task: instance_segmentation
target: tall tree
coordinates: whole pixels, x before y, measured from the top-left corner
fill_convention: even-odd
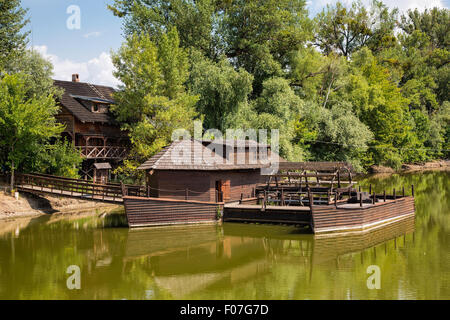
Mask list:
[[[161,36],[158,42],[151,41],[149,34],[132,35],[113,56],[113,62],[117,69],[115,76],[124,84],[115,95],[117,104],[111,108],[121,123],[123,129],[129,132],[132,148],[128,157],[119,171],[131,176],[136,175],[136,168],[144,161],[170,142],[173,130],[181,128],[191,129],[193,125],[193,118],[197,116],[194,105],[198,100],[197,96],[189,94],[185,89],[185,83],[188,77],[188,64],[186,52],[180,46],[180,42],[177,30],[173,28]]]
[[[262,92],[262,84],[265,80],[275,76],[283,76],[285,70],[288,65],[290,52],[294,51],[302,47],[312,36],[312,24],[308,16],[305,0],[239,0],[229,2],[225,1],[223,18],[220,25],[220,30],[225,43],[225,55],[238,67],[242,67],[254,76],[253,93],[254,98]]]
[[[243,69],[236,70],[224,56],[220,61],[216,62],[208,58],[198,51],[193,50],[190,56],[192,66],[188,83],[188,87],[191,92],[199,95],[199,100],[197,104],[197,109],[199,113],[204,114],[205,118],[203,124],[205,128],[216,128],[220,130],[226,130],[227,119],[238,110],[241,105],[247,103],[248,98],[252,91],[253,76]]]
[[[50,138],[58,136],[63,131],[63,126],[56,122],[55,115],[59,109],[52,95],[35,96],[31,98],[27,98],[27,92],[25,75],[19,74],[14,75],[5,75],[0,81],[0,145],[7,153],[7,159],[11,172],[11,190],[14,186],[14,171],[21,166],[28,155],[39,152],[42,147]]]
[[[402,15],[400,24],[400,28],[406,33],[410,35],[415,31],[420,31],[424,33],[429,37],[431,45],[435,48],[448,49],[450,45],[450,10],[446,8],[438,8],[436,7],[432,9],[426,9],[422,12],[417,9],[412,10],[408,10],[406,14]]]
[[[180,35],[180,43],[182,47],[187,48],[191,47],[200,50],[209,57],[212,58],[217,55],[218,44],[220,40],[215,31],[217,27],[215,16],[218,13],[220,0],[198,0],[194,1],[186,0],[164,0],[160,1],[146,0],[114,0],[114,4],[107,6],[116,16],[124,18],[124,31],[126,36],[130,36],[136,33],[140,34],[145,33],[149,35],[154,39],[158,38],[173,27],[183,31]]]
[[[352,3],[351,7],[346,7],[342,2],[337,2],[335,6],[329,5],[315,18],[317,25],[317,30],[315,44],[326,54],[333,52],[337,52],[348,58],[354,52],[365,46],[369,46],[374,51],[395,43],[394,30],[396,23],[397,9],[389,10],[381,1],[373,0],[369,10],[368,11],[359,0]]]
[[[22,9],[20,0],[0,0],[0,70],[1,72],[8,63],[22,54],[26,47],[27,43],[27,37],[30,32],[23,32],[23,28],[30,21],[25,17],[28,10]]]

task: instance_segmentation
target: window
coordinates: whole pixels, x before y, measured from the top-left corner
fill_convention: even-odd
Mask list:
[[[92,108],[92,112],[99,112],[99,108],[98,104],[93,104]]]

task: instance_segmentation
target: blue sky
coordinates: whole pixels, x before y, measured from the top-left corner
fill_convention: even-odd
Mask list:
[[[107,4],[111,4],[114,0],[22,0],[22,6],[29,9],[28,15],[32,23],[27,27],[33,31],[29,41],[33,46],[54,64],[54,79],[70,80],[72,73],[79,73],[82,81],[115,86],[119,84],[112,74],[113,68],[110,58],[110,52],[117,49],[123,41],[121,25],[121,20],[113,15],[107,8]],[[448,8],[450,0],[384,0],[389,7],[398,7],[402,10],[416,7],[420,8],[438,6]],[[70,30],[67,26],[67,21],[71,15],[66,12],[70,5],[77,5],[80,9],[80,29]],[[335,3],[336,0],[312,0],[307,2],[312,15],[319,11],[328,3]],[[352,0],[340,0],[349,4]],[[363,0],[363,3],[369,2],[369,0]]]

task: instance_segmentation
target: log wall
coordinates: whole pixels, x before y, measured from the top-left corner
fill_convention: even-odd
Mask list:
[[[223,210],[223,204],[220,203],[178,200],[170,199],[153,198],[127,197],[123,198],[128,221],[129,227],[139,227],[157,225],[184,224],[194,223],[211,222],[217,221],[217,212]]]
[[[380,202],[365,208],[361,208],[357,207],[353,208],[336,208],[333,206],[313,206],[313,225],[315,233],[328,232],[359,231],[373,227],[377,224],[384,224],[399,218],[414,214],[415,209],[413,197],[405,197],[395,200],[391,200],[387,202]]]

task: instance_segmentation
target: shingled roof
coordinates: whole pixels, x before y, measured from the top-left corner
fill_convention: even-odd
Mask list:
[[[88,101],[97,100],[98,102],[109,103],[114,103],[113,94],[116,91],[111,87],[103,86],[80,82],[68,81],[54,80],[54,85],[63,89],[64,92],[59,102],[63,106],[79,120],[82,122],[91,122],[114,123],[114,119],[110,113],[98,113],[92,112],[80,103],[80,100],[84,100]]]
[[[253,163],[247,159],[242,164],[234,155],[232,160],[227,161],[226,156],[222,156],[214,152],[211,146],[213,145],[230,144],[230,140],[222,141],[215,141],[212,145],[210,141],[186,140],[178,140],[163,149],[140,166],[138,169],[143,170],[204,170],[208,171],[227,170],[250,169],[257,169],[271,167],[267,160],[258,159]],[[261,148],[268,145],[258,143],[253,140],[244,144],[247,149],[249,145]],[[269,157],[273,157],[272,161],[284,162],[284,159],[275,154],[272,155],[270,149],[268,149]],[[204,155],[211,155],[210,159],[205,159]]]

